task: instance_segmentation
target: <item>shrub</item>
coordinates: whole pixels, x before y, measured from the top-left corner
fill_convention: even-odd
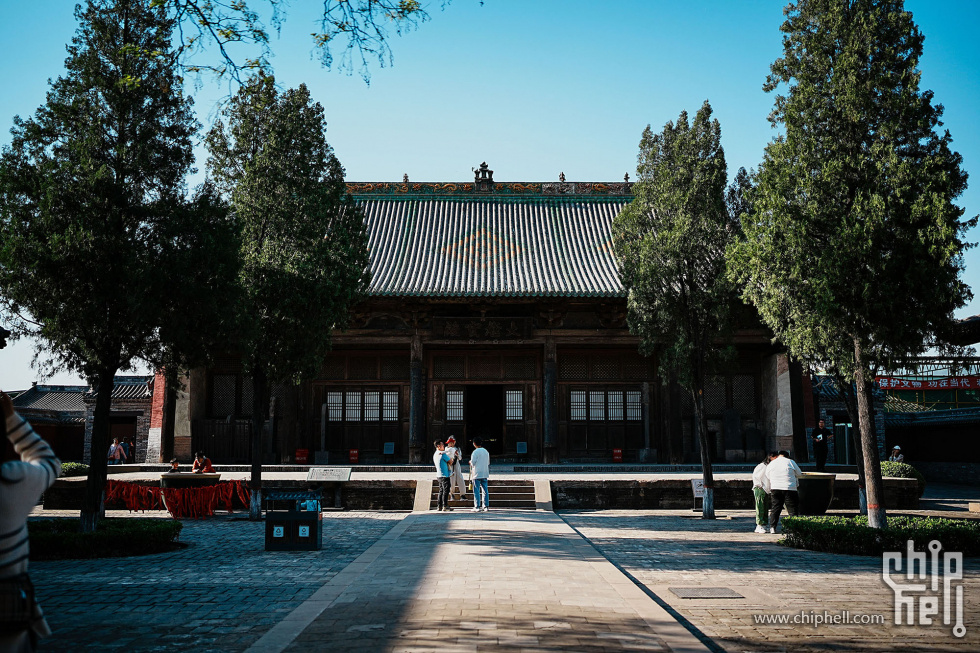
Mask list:
[[[89,466],[85,464],[76,462],[62,462],[62,472],[61,476],[64,477],[83,476],[88,474]]]
[[[881,473],[883,477],[904,478],[913,478],[917,480],[919,491],[919,497],[923,496],[926,486],[926,481],[923,475],[911,465],[904,463],[885,461],[881,463]]]
[[[980,556],[980,521],[923,517],[896,516],[887,518],[887,529],[870,529],[866,516],[849,517],[831,516],[797,516],[784,518],[781,522],[785,536],[781,543],[792,547],[826,552],[859,555],[879,555],[887,551],[905,551],[907,540],[912,540],[917,550],[924,550],[930,541],[937,540],[942,544],[942,551],[962,552],[964,556]]]
[[[142,518],[105,518],[100,520],[95,533],[83,533],[79,531],[79,520],[75,518],[55,518],[28,521],[31,560],[47,560],[135,556],[169,551],[182,546],[178,541],[183,524],[177,520]]]

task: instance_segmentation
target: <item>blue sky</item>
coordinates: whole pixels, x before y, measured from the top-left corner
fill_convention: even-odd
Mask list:
[[[721,124],[730,176],[741,166],[756,166],[773,132],[767,120],[773,97],[761,90],[771,62],[781,54],[782,2],[761,0],[678,2],[643,0],[603,3],[574,0],[485,0],[455,0],[442,11],[439,2],[430,3],[431,20],[415,31],[393,39],[394,65],[382,69],[373,63],[369,87],[360,78],[322,69],[311,57],[310,32],[315,31],[317,1],[293,0],[282,35],[273,41],[277,79],[289,87],[305,82],[326,111],[329,138],[351,181],[395,181],[407,172],[414,181],[467,181],[478,164],[486,160],[500,181],[548,181],[564,172],[569,180],[611,181],[634,175],[640,133],[648,123],[657,129],[684,109],[693,114],[707,98]],[[925,36],[922,88],[935,90],[936,100],[946,107],[945,122],[971,176],[971,188],[958,200],[970,216],[980,213],[980,128],[974,114],[980,103],[980,43],[974,32],[980,21],[980,2],[909,0],[905,2]],[[48,79],[62,74],[65,48],[76,28],[70,0],[0,0],[0,144],[8,144],[13,115],[29,116],[44,102]],[[31,346],[23,340],[0,352],[0,389],[20,389],[41,378],[30,368]],[[215,104],[227,87],[207,81],[193,93],[203,127],[212,124]],[[968,252],[966,282],[980,287],[980,252]],[[957,313],[960,317],[980,313],[980,298]],[[78,383],[74,376],[59,373],[49,383]]]

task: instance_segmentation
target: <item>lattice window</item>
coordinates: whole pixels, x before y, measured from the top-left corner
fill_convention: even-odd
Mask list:
[[[622,421],[624,413],[623,412],[624,405],[623,404],[624,397],[622,391],[609,391],[607,396],[608,410],[608,419],[611,421]]]
[[[517,357],[511,356],[503,357],[503,372],[504,378],[511,379],[527,379],[534,378],[536,372],[535,359],[529,356],[523,356]]]
[[[343,379],[345,375],[345,357],[341,356],[329,356],[323,364],[322,373],[322,378],[326,379],[339,380]]]
[[[369,380],[374,380],[378,378],[378,364],[377,357],[373,356],[366,357],[362,356],[351,356],[349,359],[348,370],[350,379]]]
[[[241,416],[248,417],[252,415],[253,409],[253,389],[252,378],[249,376],[243,376],[241,379],[242,388],[241,389],[241,403],[239,413]]]
[[[383,396],[383,421],[397,421],[398,417],[398,391],[384,391]]]
[[[501,366],[499,357],[474,357],[470,357],[469,374],[469,378],[474,379],[496,379],[500,378],[501,372]]]
[[[579,380],[586,379],[588,375],[588,362],[586,357],[582,356],[559,356],[557,365],[559,379],[564,380]]]
[[[726,407],[725,386],[723,380],[711,380],[706,383],[704,394],[704,403],[706,413],[710,415],[717,415],[723,413]]]
[[[345,408],[346,416],[346,421],[353,422],[361,421],[361,393],[356,391],[348,391],[346,394]]]
[[[343,421],[343,393],[338,391],[339,392],[328,392],[327,395],[328,421],[335,422]]]
[[[519,421],[523,419],[523,390],[516,389],[514,390],[506,390],[505,394],[506,402],[506,420],[511,421]]]
[[[380,393],[377,391],[368,391],[364,393],[363,413],[364,417],[364,421],[380,421]]]
[[[460,356],[435,356],[433,359],[434,377],[438,379],[462,379],[464,375],[464,358]]]
[[[641,391],[626,391],[626,416],[628,421],[640,421],[642,418],[642,406]]]
[[[738,411],[741,415],[750,416],[756,415],[756,389],[755,380],[752,375],[735,375],[732,380],[733,408]]]
[[[570,392],[570,418],[574,421],[583,421],[587,419],[586,392],[581,390],[574,390]]]
[[[381,358],[381,380],[397,380],[409,378],[409,360],[407,356],[386,356]]]
[[[589,392],[589,421],[605,421],[605,392],[593,390]]]
[[[641,358],[628,357],[624,362],[623,367],[623,378],[631,380],[646,380],[649,376],[649,369],[648,360]]]
[[[446,420],[458,422],[464,420],[464,394],[462,390],[447,390],[446,395]]]
[[[237,375],[214,375],[212,378],[212,388],[211,415],[218,417],[222,417],[235,414],[236,410],[236,389]]]
[[[591,368],[592,374],[592,378],[598,380],[614,380],[619,378],[620,374],[618,357],[606,355],[598,355],[593,358]]]

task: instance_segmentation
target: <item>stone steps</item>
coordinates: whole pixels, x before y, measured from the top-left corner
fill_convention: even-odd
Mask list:
[[[490,479],[488,483],[489,504],[491,508],[500,508],[537,509],[536,498],[533,481],[525,480]],[[471,486],[461,499],[450,499],[449,506],[456,509],[473,507],[473,494]],[[438,483],[433,482],[430,500],[430,511],[438,508]]]

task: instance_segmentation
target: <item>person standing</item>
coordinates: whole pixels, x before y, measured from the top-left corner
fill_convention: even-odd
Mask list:
[[[816,471],[820,472],[824,471],[828,452],[829,439],[833,436],[833,432],[829,429],[825,428],[825,419],[819,419],[817,428],[812,429],[811,436],[816,465]]]
[[[450,455],[446,451],[445,441],[437,440],[433,442],[436,450],[433,456],[433,460],[437,473],[437,479],[439,483],[438,504],[438,511],[452,511],[453,509],[448,506],[448,502],[450,485],[450,476],[449,463],[451,459]]]
[[[771,453],[772,459],[766,468],[766,477],[768,481],[772,498],[772,504],[769,514],[769,533],[778,533],[778,523],[784,504],[789,515],[793,516],[797,515],[798,501],[798,480],[802,473],[796,462],[790,459],[788,451],[780,451]]]
[[[108,453],[108,464],[115,464],[113,465],[123,464],[127,458],[125,451],[118,438],[115,438],[110,446]]]
[[[462,500],[465,494],[465,483],[461,468],[462,462],[462,453],[460,449],[456,444],[456,440],[454,436],[450,436],[447,440],[446,453],[450,455],[450,498],[454,497],[458,500]]]
[[[489,506],[488,487],[489,467],[490,461],[488,451],[483,447],[482,438],[476,437],[473,441],[474,450],[470,459],[470,476],[473,484],[474,512],[487,512]]]
[[[43,491],[52,485],[61,472],[61,464],[48,444],[35,433],[28,422],[15,412],[11,399],[0,391],[0,439],[10,443],[12,448],[5,447],[0,472],[0,584],[10,586],[4,588],[3,593],[8,596],[16,592],[25,596],[23,620],[21,624],[4,624],[4,629],[0,631],[0,652],[25,653],[34,650],[37,638],[49,636],[51,632],[40,608],[36,601],[28,575],[28,545],[27,518],[38,501]],[[11,618],[22,615],[10,613],[5,618]],[[14,610],[16,606],[8,606],[7,610]]]
[[[770,506],[769,494],[770,492],[769,483],[766,474],[767,466],[772,457],[767,455],[756,467],[753,472],[753,488],[757,525],[755,529],[755,533],[768,533],[769,518],[768,514]]]

